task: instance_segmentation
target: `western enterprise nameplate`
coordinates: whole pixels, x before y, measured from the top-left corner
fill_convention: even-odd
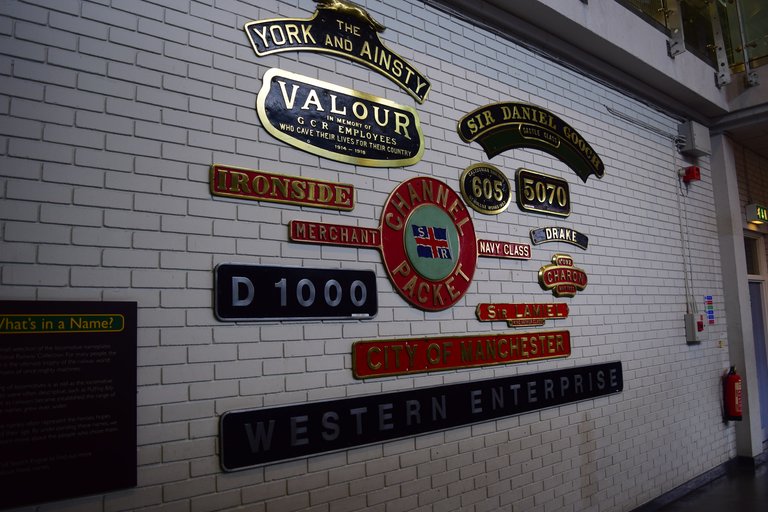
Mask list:
[[[478,245],[470,214],[459,195],[444,183],[432,177],[415,177],[400,183],[389,196],[382,210],[379,228],[368,228],[299,220],[289,222],[289,236],[291,241],[306,243],[375,248],[379,249],[391,282],[403,299],[419,309],[430,311],[441,311],[455,305],[468,290],[477,265]]]
[[[536,326],[542,326],[549,319],[559,319],[568,317],[569,309],[567,303],[479,303],[476,308],[476,316],[479,321],[484,322],[505,321],[509,327]]]
[[[463,116],[458,122],[457,131],[463,141],[470,142],[476,141],[482,146],[489,158],[493,157],[507,150],[520,147],[539,149],[565,162],[585,183],[590,175],[594,175],[601,179],[604,174],[604,164],[592,147],[575,129],[551,112],[531,104],[505,102],[486,105]]]
[[[479,163],[472,165],[464,170],[460,177],[460,191],[466,203],[476,211],[487,214],[498,214],[505,211],[511,200],[511,194],[509,182],[505,175],[493,165],[485,163]]]
[[[571,354],[570,337],[569,331],[552,331],[550,332],[463,335],[459,336],[415,338],[388,340],[359,341],[354,343],[352,349],[353,375],[359,379],[494,365],[567,357]]]
[[[404,59],[383,44],[378,35],[386,28],[370,16],[366,10],[353,2],[342,0],[315,0],[318,5],[316,11],[310,19],[287,18],[252,21],[245,24],[244,28],[256,54],[260,56],[289,51],[311,51],[331,54],[361,63],[391,80],[422,104],[431,88],[429,80]]]
[[[219,429],[220,466],[226,471],[233,471],[279,461],[294,459],[434,432],[600,397],[613,395],[623,390],[623,374],[620,360],[593,365],[567,368],[539,373],[465,382],[454,384],[268,408],[228,411],[221,415]]]
[[[570,195],[568,182],[560,178],[528,169],[520,168],[516,173],[516,195],[517,203],[521,210],[562,217],[570,216],[571,210]]]
[[[552,258],[552,265],[545,265],[540,268],[538,275],[538,279],[540,284],[543,289],[552,290],[554,297],[574,297],[577,291],[581,291],[585,289],[587,285],[587,275],[583,270],[574,266],[573,258],[566,254],[555,254]]]
[[[223,321],[254,321],[258,320],[350,318],[371,318],[377,314],[377,294],[376,277],[373,271],[276,266],[247,264],[221,263],[214,269],[214,311],[217,318]]]
[[[551,242],[565,242],[585,250],[587,249],[589,241],[587,236],[571,228],[553,227],[544,227],[530,230],[531,242],[535,245]]]
[[[385,99],[304,76],[273,68],[265,73],[262,87],[257,98],[257,109],[260,120],[270,134],[280,140],[300,149],[325,158],[368,167],[398,167],[414,164],[422,158],[424,150],[424,141],[418,114],[413,108],[402,106]]]
[[[218,164],[213,164],[210,171],[210,186],[212,195],[250,200],[272,202],[346,211],[354,210],[354,185],[336,183],[313,179],[272,173]]]

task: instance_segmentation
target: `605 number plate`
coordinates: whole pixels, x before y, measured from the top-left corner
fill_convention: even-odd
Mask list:
[[[567,181],[557,177],[522,168],[516,172],[516,196],[518,205],[522,210],[536,212],[556,216],[566,217],[570,215],[571,209],[569,187]]]
[[[325,269],[222,263],[215,268],[215,301],[214,308],[216,317],[223,321],[246,321],[292,319],[363,318],[374,317],[377,312],[377,293],[375,272],[359,270]]]

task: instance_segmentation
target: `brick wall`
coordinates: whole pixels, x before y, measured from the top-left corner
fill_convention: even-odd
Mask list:
[[[426,102],[420,105],[385,78],[358,64],[321,54],[289,52],[257,58],[243,30],[244,23],[259,19],[310,16],[316,5],[308,0],[245,2],[236,1],[10,0],[0,3],[0,299],[129,300],[138,302],[138,485],[135,489],[46,504],[39,510],[204,512],[216,510],[411,511],[467,510],[566,511],[628,511],[734,456],[734,431],[721,422],[719,376],[727,366],[725,318],[709,164],[701,159],[702,179],[680,196],[675,169],[684,164],[668,139],[609,114],[606,106],[673,134],[678,121],[507,40],[413,0],[363,1],[370,13],[387,27],[381,38],[434,84]],[[514,149],[490,160],[512,179],[519,166],[541,171],[569,181],[574,213],[563,223],[590,236],[588,252],[554,245],[535,247],[530,262],[481,258],[468,294],[453,309],[429,314],[407,305],[392,288],[377,251],[292,244],[287,241],[287,222],[301,219],[375,227],[388,193],[403,179],[428,174],[457,189],[459,173],[473,162],[489,161],[478,145],[462,143],[455,130],[459,117],[479,106],[500,101],[531,102],[556,114],[582,133],[607,166],[604,178],[582,182],[560,161],[536,150]],[[621,394],[490,422],[232,473],[219,470],[217,448],[219,415],[233,409],[291,404],[540,371],[614,360],[623,362],[625,386]],[[352,378],[350,348],[356,340],[502,330],[474,319],[477,302],[547,302],[535,275],[557,249],[569,251],[589,276],[589,287],[569,301],[570,316],[556,325],[571,332],[573,351],[568,359],[359,381]],[[254,107],[262,76],[272,66],[386,98],[418,109],[425,137],[424,159],[407,168],[367,168],[322,159],[275,140],[261,125]],[[373,270],[377,273],[380,308],[374,320],[224,323],[213,318],[213,267],[221,261]],[[358,206],[346,213],[211,197],[207,178],[212,162],[354,184]],[[554,224],[550,218],[522,212],[514,204],[498,217],[471,213],[478,237],[528,243],[529,229]],[[714,295],[717,323],[706,328],[701,345],[687,346],[684,337],[684,256],[693,275],[693,296],[701,314],[704,295]]]

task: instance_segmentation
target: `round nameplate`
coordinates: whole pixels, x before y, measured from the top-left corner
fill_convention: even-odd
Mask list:
[[[417,308],[428,311],[442,311],[456,304],[468,290],[476,267],[478,252],[478,245],[470,215],[459,195],[442,182],[430,177],[410,178],[396,187],[384,205],[381,221],[381,249],[384,263],[391,281],[395,288],[405,300]]]
[[[511,200],[510,184],[506,176],[496,167],[487,163],[478,163],[470,166],[463,171],[459,179],[461,195],[469,206],[480,213],[491,214],[498,214],[506,210]]]

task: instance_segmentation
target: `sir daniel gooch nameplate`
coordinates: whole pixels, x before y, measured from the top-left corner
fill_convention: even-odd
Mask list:
[[[414,164],[422,158],[424,150],[424,142],[417,111],[385,99],[311,78],[273,68],[265,73],[262,86],[257,99],[257,109],[260,120],[269,133],[280,140],[300,149],[325,158],[368,167],[396,167]]]

